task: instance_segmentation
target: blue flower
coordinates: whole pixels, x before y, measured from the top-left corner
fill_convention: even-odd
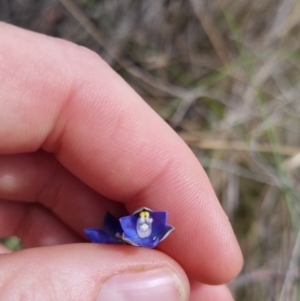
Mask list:
[[[131,215],[117,219],[109,213],[106,214],[103,226],[103,230],[92,228],[88,228],[84,230],[89,240],[95,243],[110,244],[121,244],[127,243],[136,246],[141,246],[147,248],[155,248],[159,242],[165,239],[175,228],[167,224],[167,213],[164,211],[155,212],[148,208],[144,207],[135,212]]]
[[[175,228],[167,224],[167,213],[164,211],[155,212],[148,208],[144,207],[132,213],[132,215],[120,218],[121,227],[124,231],[122,237],[124,241],[132,245],[137,246],[141,246],[147,248],[154,248],[171,233]]]
[[[103,228],[104,230],[97,229],[93,228],[90,228],[84,229],[84,231],[89,240],[95,243],[110,244],[121,244],[123,243],[122,239],[122,235],[123,231],[120,224],[120,221],[108,212],[107,212],[104,219]]]

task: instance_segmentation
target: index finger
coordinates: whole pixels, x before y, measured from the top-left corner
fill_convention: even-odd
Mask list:
[[[240,270],[242,262],[240,250],[230,225],[213,191],[206,175],[195,156],[170,127],[104,62],[94,53],[70,43],[21,30],[5,24],[0,24],[0,110],[1,114],[0,137],[0,154],[6,154],[35,151],[41,148],[55,154],[60,162],[86,183],[107,198],[125,203],[130,212],[144,206],[157,210],[166,210],[169,214],[169,222],[176,227],[176,231],[158,248],[179,262],[189,275],[205,282],[214,283],[227,282]]]

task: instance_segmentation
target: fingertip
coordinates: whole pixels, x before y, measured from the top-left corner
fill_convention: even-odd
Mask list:
[[[173,301],[188,301],[189,295],[189,281],[182,268],[172,259],[159,251],[127,246],[119,246],[88,244],[75,244],[60,246],[29,249],[11,254],[0,258],[1,269],[0,274],[0,283],[5,282],[6,286],[0,290],[0,300],[13,300],[18,300],[23,296],[30,301],[32,296],[40,300],[62,300],[77,300],[80,295],[84,300],[111,301],[152,301],[153,299]]]
[[[240,271],[243,265],[243,257],[239,245],[229,221],[222,209],[218,204],[213,192],[206,193],[206,201],[205,208],[187,201],[182,203],[182,208],[174,213],[174,209],[171,215],[170,223],[175,226],[176,230],[171,236],[157,248],[168,254],[178,262],[192,278],[200,282],[215,285],[226,283],[235,278]]]
[[[203,284],[198,282],[193,281],[191,284],[191,290],[190,297],[189,301],[197,301],[201,300],[210,301],[234,301],[234,300],[230,291],[226,285],[215,285],[217,286]]]

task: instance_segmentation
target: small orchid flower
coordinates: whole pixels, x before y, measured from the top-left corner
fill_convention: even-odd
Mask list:
[[[104,219],[103,228],[104,230],[97,229],[93,228],[90,228],[84,229],[85,234],[86,234],[90,241],[95,242],[93,243],[112,244],[121,244],[123,243],[122,239],[122,235],[123,231],[120,224],[120,221],[108,212],[107,212]]]
[[[109,213],[106,214],[103,226],[104,230],[89,228],[84,230],[88,238],[94,243],[111,244],[118,244],[127,243],[136,246],[141,246],[147,248],[154,248],[174,230],[174,227],[167,224],[167,213],[164,211],[155,212],[148,208],[144,207],[136,211],[131,215],[117,219]]]
[[[137,246],[141,246],[147,248],[154,248],[172,232],[174,228],[166,223],[167,221],[167,213],[164,211],[155,212],[148,208],[144,207],[132,213],[132,215],[120,218],[121,226],[124,232],[122,236],[123,240],[132,245]]]

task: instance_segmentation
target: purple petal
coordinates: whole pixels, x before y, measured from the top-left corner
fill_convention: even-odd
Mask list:
[[[164,240],[175,228],[169,225],[166,225],[164,229],[157,235],[159,239],[159,242]]]
[[[139,238],[136,229],[137,221],[137,217],[133,215],[128,216],[124,217],[123,217],[119,219],[120,221],[121,226],[123,230],[126,235],[126,237],[133,238]]]
[[[159,241],[159,237],[157,236],[151,236],[146,238],[140,239],[140,246],[147,248],[154,248],[158,245]]]
[[[138,237],[133,237],[135,238],[127,236],[126,233],[123,233],[122,237],[125,242],[134,246],[141,246],[140,242],[140,238]]]
[[[135,238],[129,237],[124,233],[123,234],[123,240],[128,243],[134,246],[141,246],[147,248],[154,248],[158,245],[159,241],[159,237],[158,236],[154,237],[152,236],[145,238],[138,238],[140,237]]]
[[[92,228],[86,228],[88,229],[84,229],[84,231],[86,235],[89,239],[91,241],[95,243],[101,243],[103,244],[108,243],[109,239],[110,239],[110,235],[107,233],[101,230]]]
[[[159,234],[165,228],[167,219],[167,213],[164,211],[160,211],[162,212],[151,212],[151,217],[153,218],[152,229],[152,235],[155,236]]]
[[[108,212],[107,212],[104,219],[103,227],[105,231],[113,237],[118,233],[121,235],[122,235],[123,231],[121,227],[119,219],[115,218],[113,215]]]

